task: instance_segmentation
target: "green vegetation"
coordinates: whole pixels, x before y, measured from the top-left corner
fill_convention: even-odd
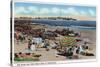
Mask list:
[[[16,58],[13,60],[18,61],[39,61],[39,58]]]

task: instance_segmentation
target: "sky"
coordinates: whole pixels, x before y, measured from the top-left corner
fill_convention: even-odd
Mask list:
[[[14,5],[14,15],[17,16],[17,15],[20,16],[24,16],[22,15],[27,16],[77,16],[90,17],[95,18],[96,16],[96,7],[90,6],[83,6],[69,5],[65,4],[67,5],[59,5],[55,4],[57,5],[53,4],[47,4],[33,3],[19,2],[15,2]]]

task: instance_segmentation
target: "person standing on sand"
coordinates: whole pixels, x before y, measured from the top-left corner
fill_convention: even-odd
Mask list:
[[[31,50],[34,51],[36,50],[36,47],[34,42],[31,46]]]
[[[28,49],[31,50],[31,44],[32,44],[30,39],[28,39]]]
[[[19,37],[20,33],[16,31],[15,33],[15,37],[17,42],[18,45],[19,43]]]

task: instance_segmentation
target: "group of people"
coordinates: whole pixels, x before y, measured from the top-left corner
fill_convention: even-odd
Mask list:
[[[57,57],[59,57],[59,55],[64,56],[67,58],[72,59],[76,59],[80,58],[80,55],[89,56],[93,56],[95,55],[91,52],[89,52],[89,48],[90,50],[88,42],[84,41],[86,42],[82,42],[84,43],[82,44],[83,43],[75,45],[61,48],[56,48],[55,55]]]
[[[21,32],[16,31],[14,34],[15,39],[18,45],[20,41],[21,42],[22,42],[26,40],[27,35],[26,35]]]
[[[42,42],[41,43],[37,43],[30,39],[28,41],[28,49],[32,51],[34,51],[38,50],[39,47],[47,49],[45,50],[48,51],[51,49],[52,49],[56,50],[54,52],[56,57],[59,57],[59,55],[66,56],[68,58],[79,58],[79,55],[82,54],[83,54],[84,50],[89,49],[88,44],[89,43],[85,42],[82,44],[78,44],[73,46],[65,47],[62,48],[60,44],[51,40],[42,40]]]
[[[45,48],[48,52],[49,49],[49,45],[50,46],[48,42],[45,40],[38,39],[37,41],[36,41],[29,39],[28,40],[28,49],[33,51],[37,51],[39,47],[41,48]],[[41,40],[41,42],[38,42],[38,40],[40,41]]]
[[[65,57],[70,59],[73,58],[79,58],[80,48],[76,46],[71,46],[69,47],[65,47],[61,49],[57,48],[55,51],[55,56],[58,57],[60,56],[58,55],[62,56],[66,56]]]

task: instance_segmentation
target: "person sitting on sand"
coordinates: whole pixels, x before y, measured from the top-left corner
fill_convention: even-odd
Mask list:
[[[46,43],[45,42],[44,47],[46,50],[47,52],[49,49],[49,43]]]
[[[58,53],[59,54],[58,49],[57,48],[55,51],[55,57],[59,57]]]
[[[14,58],[19,58],[19,56],[16,52],[14,55]]]
[[[84,42],[83,49],[87,49],[89,45],[87,42]]]
[[[72,58],[73,54],[72,48],[69,48],[66,54],[66,58],[67,56],[70,60]]]
[[[42,49],[44,46],[44,41],[42,41],[41,46]]]
[[[86,50],[85,50],[83,55],[88,56],[94,56],[94,54],[90,49],[89,51],[88,46]]]
[[[82,46],[84,45],[80,45],[79,48],[80,48],[79,52],[80,54],[84,52],[82,51],[84,51]]]
[[[57,46],[58,45],[54,42],[53,41],[50,45],[52,49],[55,49]]]
[[[80,47],[78,47],[76,46],[73,51],[73,57],[74,59],[78,59],[79,57],[79,55]]]
[[[20,52],[18,53],[19,57],[23,57],[24,56],[22,52]]]

